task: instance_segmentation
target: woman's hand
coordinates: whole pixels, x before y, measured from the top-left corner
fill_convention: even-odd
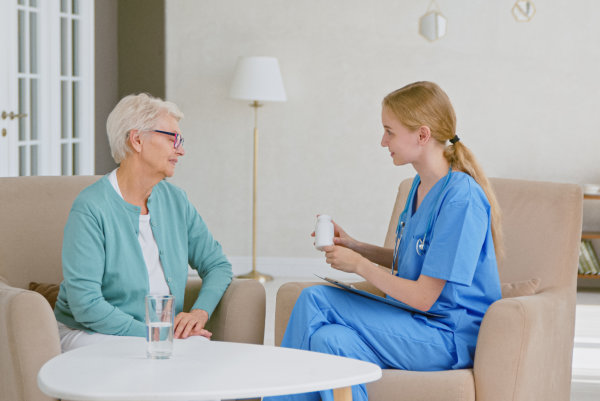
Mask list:
[[[337,245],[333,245],[322,248],[324,249],[326,258],[326,263],[330,264],[332,268],[346,272],[359,274],[361,267],[370,262],[358,253],[346,247]]]
[[[356,250],[358,245],[358,241],[357,241],[346,233],[336,222],[332,220],[334,227],[334,238],[333,240],[335,245],[339,245],[351,249]],[[315,233],[314,230],[311,234],[312,237],[315,237]]]
[[[358,243],[355,239],[350,236],[334,221],[332,221],[334,225],[334,244],[339,245],[353,250],[357,250],[356,249]]]
[[[208,320],[208,313],[201,309],[192,309],[189,313],[183,312],[179,313],[175,318],[174,327],[174,337],[178,339],[184,339],[190,336],[202,336],[211,339],[212,333],[204,329],[205,325]]]

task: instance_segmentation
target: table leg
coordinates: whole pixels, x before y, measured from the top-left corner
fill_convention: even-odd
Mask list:
[[[352,391],[351,387],[342,387],[344,388],[339,388],[333,389],[333,391],[334,401],[352,401]]]

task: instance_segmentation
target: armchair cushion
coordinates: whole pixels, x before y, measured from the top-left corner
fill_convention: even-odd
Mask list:
[[[60,284],[39,283],[35,282],[29,282],[29,290],[37,292],[41,295],[47,300],[51,307],[53,309],[57,299],[60,287]]]
[[[46,396],[37,387],[37,372],[46,361],[60,353],[59,337],[57,325],[54,315],[47,301],[38,293],[0,283],[0,340],[0,356],[0,395],[0,399],[5,400],[25,401],[34,400],[52,400]]]
[[[539,285],[541,280],[537,278],[533,278],[533,279],[521,281],[513,283],[502,283],[501,286],[502,298],[507,298],[523,296],[534,295]]]

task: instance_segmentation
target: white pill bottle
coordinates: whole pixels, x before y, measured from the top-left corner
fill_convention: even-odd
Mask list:
[[[318,215],[317,222],[315,228],[315,248],[321,251],[323,250],[323,247],[330,246],[334,244],[333,240],[334,236],[334,227],[331,216],[327,215]]]

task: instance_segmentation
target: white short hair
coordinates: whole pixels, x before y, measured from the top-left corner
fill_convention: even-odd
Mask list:
[[[130,130],[146,131],[154,129],[158,119],[164,114],[168,114],[178,121],[183,118],[183,114],[175,104],[152,96],[145,93],[129,95],[120,100],[108,116],[107,123],[107,133],[112,156],[117,164],[122,162],[130,151],[127,142]]]

